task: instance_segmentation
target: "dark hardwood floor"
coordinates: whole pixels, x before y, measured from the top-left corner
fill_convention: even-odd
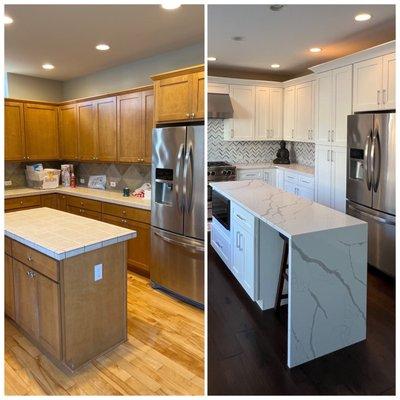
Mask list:
[[[292,369],[286,368],[286,341],[287,311],[285,306],[279,318],[270,310],[262,312],[249,298],[210,246],[208,260],[208,394],[213,395],[278,395],[291,394],[302,395],[313,394],[336,395],[360,395],[395,394],[395,286],[393,281],[373,271],[368,272],[367,340]]]

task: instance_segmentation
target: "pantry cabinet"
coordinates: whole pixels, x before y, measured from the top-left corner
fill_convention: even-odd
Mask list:
[[[353,112],[368,111],[373,111],[391,109],[395,109],[395,52],[388,55],[377,57],[363,61],[354,64],[353,69]]]
[[[24,118],[26,159],[29,160],[41,161],[50,160],[55,160],[59,158],[58,120],[58,109],[56,106],[43,104],[29,103],[24,103]]]
[[[5,136],[4,140],[5,150],[5,161],[20,161],[26,159],[25,146],[24,114],[23,102],[5,101],[4,117],[5,121],[4,132]]]

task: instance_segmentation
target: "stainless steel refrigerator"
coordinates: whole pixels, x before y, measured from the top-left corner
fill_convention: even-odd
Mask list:
[[[395,119],[395,112],[394,113],[358,114],[348,116],[347,192],[347,201],[346,205],[347,213],[368,223],[368,263],[372,265],[391,276],[395,276],[395,184],[395,154],[396,150],[395,139],[396,134]]]
[[[204,164],[204,125],[191,125],[160,128],[154,128],[152,138],[153,147],[152,155],[151,250],[150,276],[153,287],[162,289],[184,300],[199,306],[204,305]]]

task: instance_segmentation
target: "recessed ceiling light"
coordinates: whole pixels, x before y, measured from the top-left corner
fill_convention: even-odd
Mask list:
[[[4,18],[4,24],[9,24],[13,23],[13,19],[10,17],[5,15]]]
[[[96,44],[96,49],[101,51],[105,51],[110,49],[110,46],[106,44],[98,44],[97,46]]]
[[[366,21],[370,19],[371,19],[371,15],[366,13],[362,13],[360,14],[359,14],[354,17],[355,21],[362,22],[362,21]]]
[[[280,68],[280,65],[275,63],[276,64],[271,64],[270,67],[274,69],[276,69]]]
[[[43,64],[42,67],[43,69],[50,70],[54,69],[54,65],[47,63],[45,64]]]
[[[235,36],[231,38],[233,41],[243,41],[244,39],[244,37],[242,36]]]
[[[279,11],[285,6],[283,5],[271,5],[270,8],[271,11]]]
[[[210,61],[216,61],[216,57],[208,57],[207,60]]]
[[[181,7],[181,4],[175,1],[171,0],[172,1],[164,1],[161,5],[162,8],[169,10],[177,9],[177,8]]]
[[[311,48],[308,50],[313,53],[316,53],[321,52],[321,48],[315,47]]]

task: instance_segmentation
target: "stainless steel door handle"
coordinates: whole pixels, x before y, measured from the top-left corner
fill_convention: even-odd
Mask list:
[[[373,189],[376,193],[379,185],[381,164],[381,154],[380,145],[379,134],[377,131],[373,138],[372,142],[371,153],[372,158],[371,163],[371,176]],[[377,153],[378,157],[376,159],[376,155]],[[376,163],[377,161],[377,165],[375,165]]]
[[[380,105],[380,90],[377,90],[377,104]]]
[[[370,132],[366,140],[364,150],[364,164],[366,167],[366,182],[368,190],[371,190],[371,183],[370,164],[371,162],[370,157],[371,137],[371,133],[373,132]]]
[[[180,211],[183,212],[183,208],[182,189],[181,185],[182,179],[182,166],[185,147],[182,143],[179,148],[176,166],[176,172],[177,182],[175,185],[176,200]]]
[[[193,184],[193,150],[190,144],[185,157],[183,177],[184,184],[183,188],[184,202],[185,212],[189,213],[192,204]]]
[[[204,252],[204,247],[194,245],[186,244],[188,243],[183,243],[167,237],[157,232],[154,232],[155,235],[159,237],[166,242],[170,244],[182,247],[188,250],[190,250],[196,252]]]
[[[355,207],[349,204],[348,203],[348,208],[358,213],[374,220],[375,221],[379,222],[384,224],[391,225],[395,226],[395,219],[393,220],[391,220],[383,218],[370,214]]]

